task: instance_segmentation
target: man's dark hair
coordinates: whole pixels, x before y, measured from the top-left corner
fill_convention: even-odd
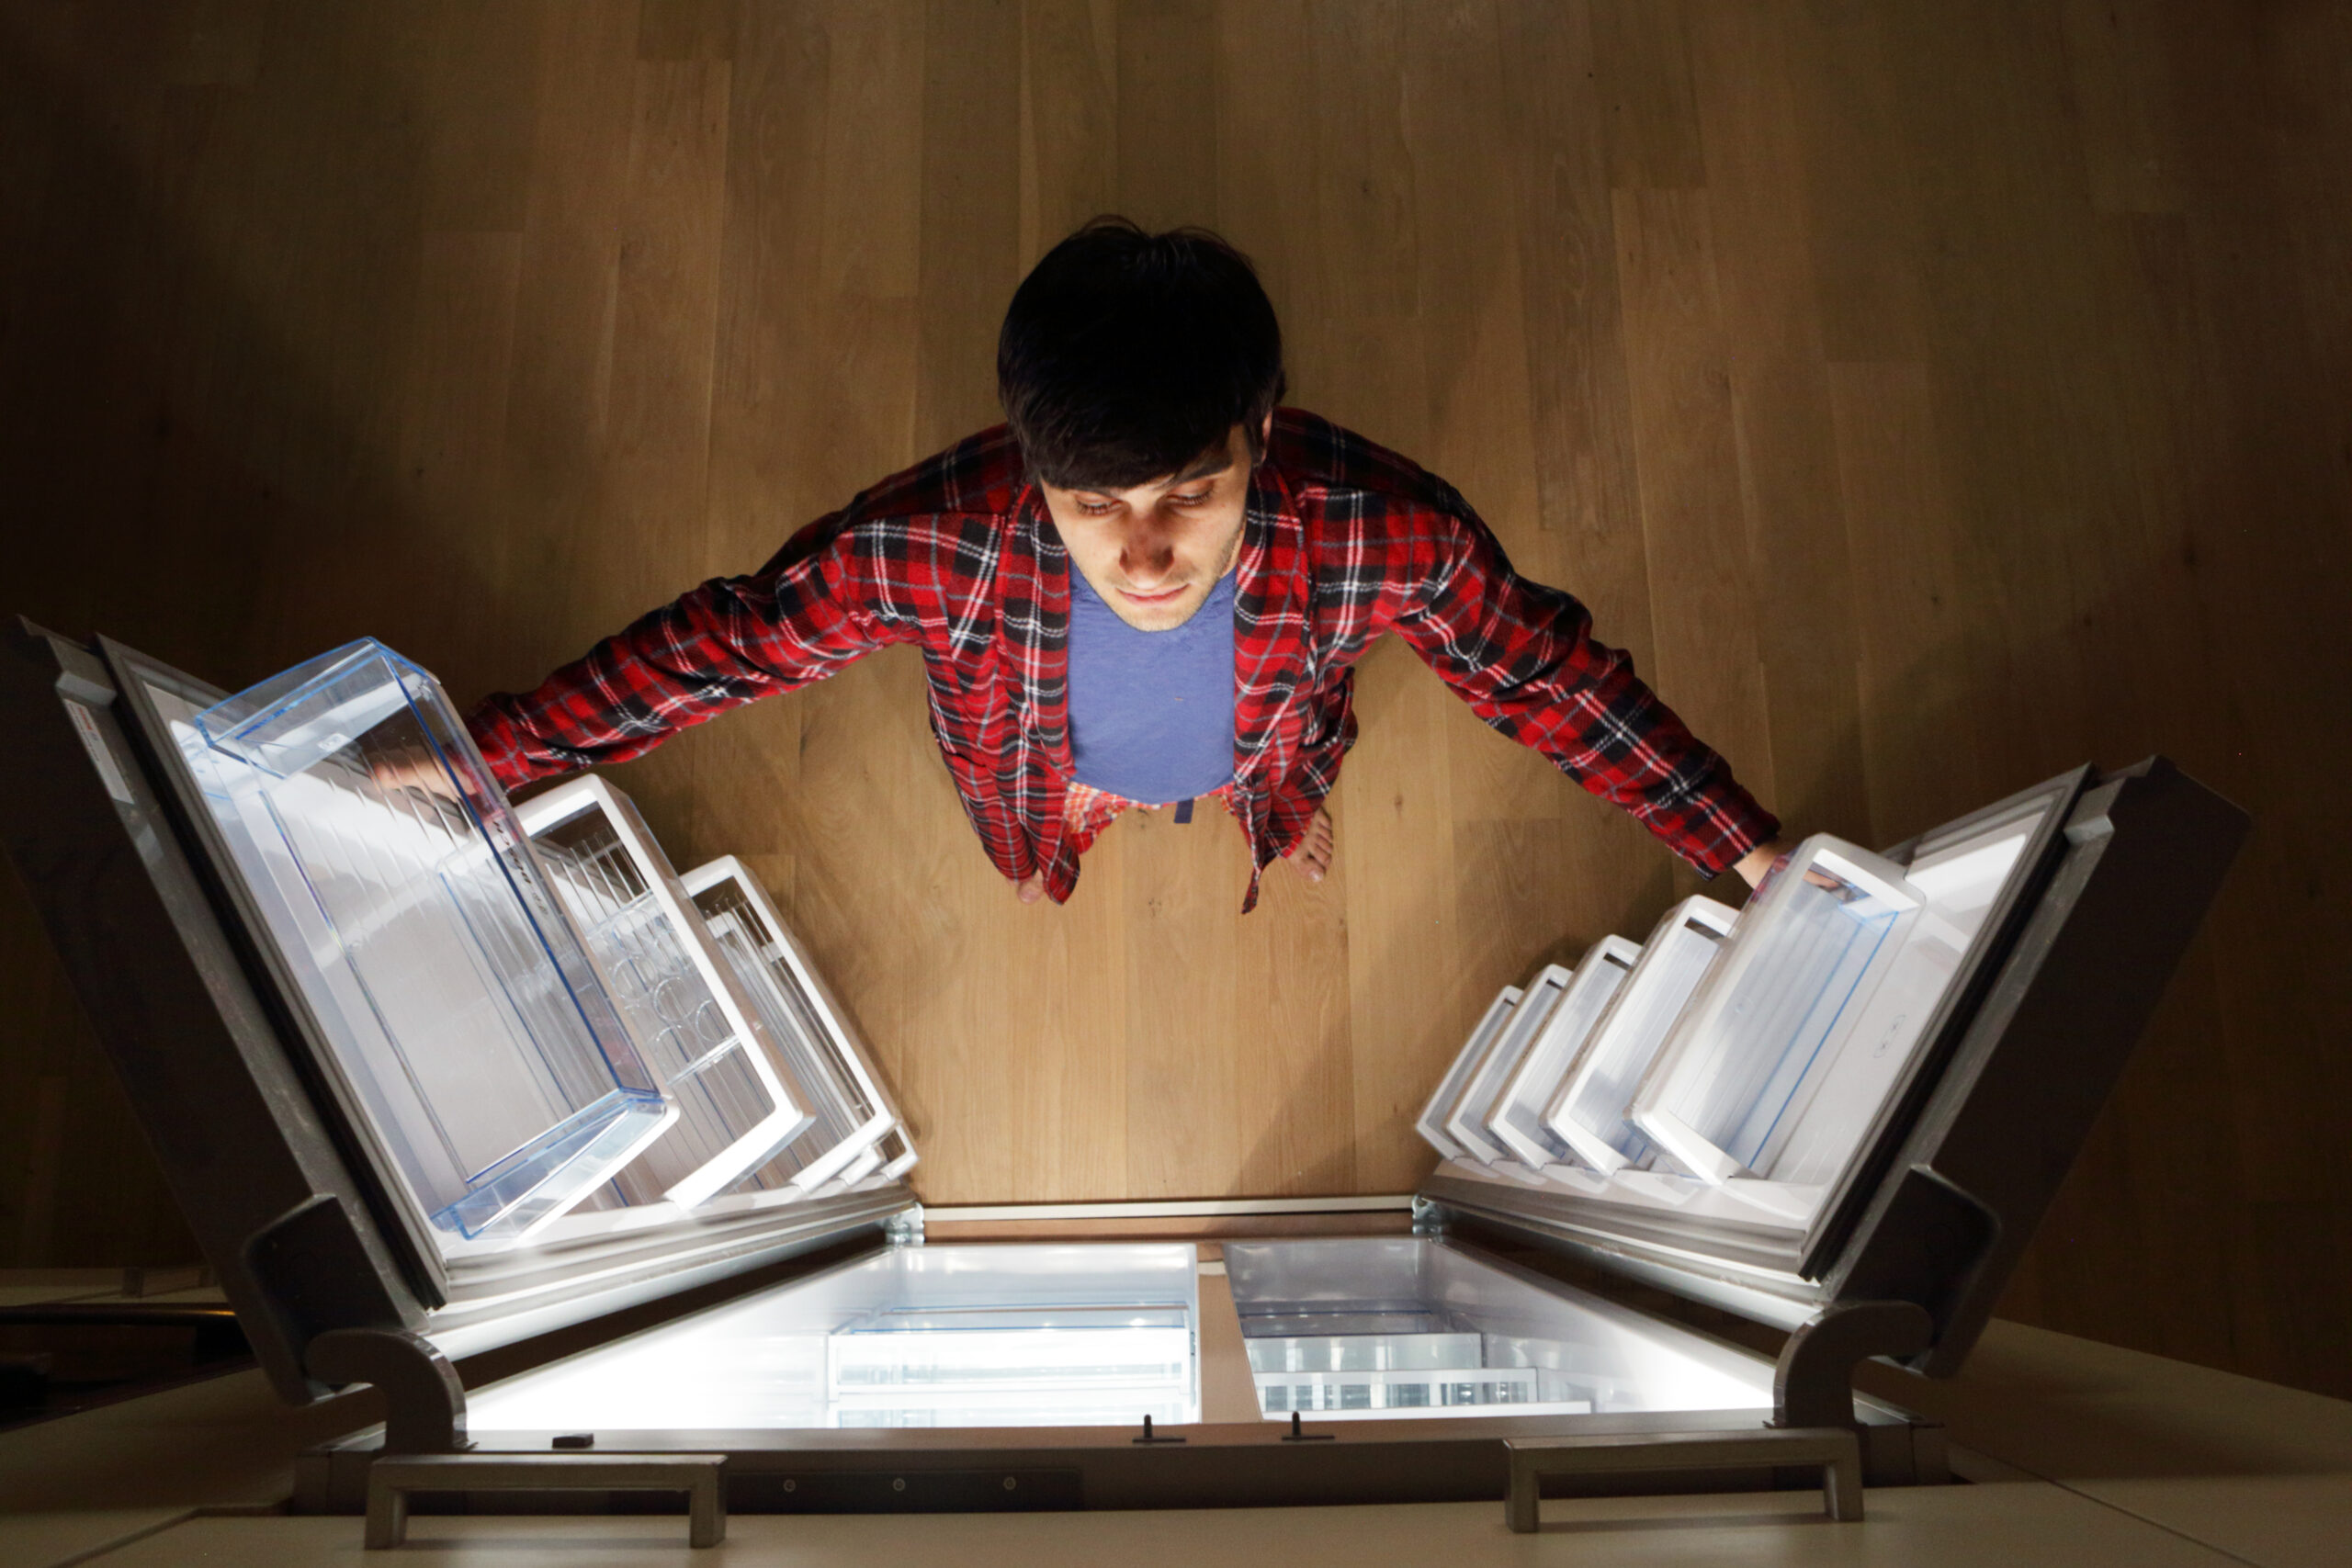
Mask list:
[[[1279,321],[1249,260],[1218,235],[1191,227],[1151,235],[1125,219],[1103,216],[1086,224],[1046,254],[1018,288],[1006,314],[998,348],[999,395],[1033,479],[1065,489],[1124,489],[1182,471],[1225,441],[1233,423],[1246,427],[1253,459],[1260,456],[1260,426],[1285,389]]]

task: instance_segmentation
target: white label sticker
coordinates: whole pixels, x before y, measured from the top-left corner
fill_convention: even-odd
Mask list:
[[[86,750],[109,795],[123,806],[135,804],[133,796],[115,760],[110,753],[95,716],[85,705],[67,698],[64,703]]]

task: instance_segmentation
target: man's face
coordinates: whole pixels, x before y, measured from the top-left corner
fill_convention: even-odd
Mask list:
[[[1182,471],[1124,491],[1066,490],[1041,484],[1051,517],[1071,558],[1099,596],[1129,626],[1148,632],[1174,629],[1192,618],[1237,558],[1245,515],[1251,462],[1243,425],[1230,428],[1224,450],[1213,450]]]

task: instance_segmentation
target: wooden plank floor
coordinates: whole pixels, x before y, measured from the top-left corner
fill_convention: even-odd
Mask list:
[[[422,659],[461,697],[523,683],[674,591],[760,562],[789,531],[878,476],[991,419],[997,316],[1026,264],[1090,213],[1216,225],[1258,258],[1289,331],[1295,400],[1418,456],[1462,487],[1530,574],[1567,586],[1792,825],[1885,842],[2074,764],[2166,751],[2256,814],[2255,840],[2005,1307],[2016,1317],[2352,1394],[2352,1035],[2345,806],[2352,671],[2352,6],[2326,4],[1719,0],[9,0],[0,7],[0,605],[75,633],[102,630],[232,686],[365,633]],[[1223,819],[1130,821],[1100,844],[1070,907],[1019,908],[975,845],[926,735],[918,661],[900,649],[808,694],[740,712],[617,773],[683,865],[733,851],[771,883],[873,1037],[920,1127],[933,1202],[1398,1190],[1428,1168],[1408,1117],[1492,990],[1612,931],[1634,934],[1696,881],[1640,833],[1487,731],[1393,645],[1362,667],[1363,739],[1337,795],[1340,864],[1319,888],[1276,872],[1261,911],[1241,920],[1242,845]],[[0,882],[0,1262],[165,1262],[188,1245],[17,886]]]

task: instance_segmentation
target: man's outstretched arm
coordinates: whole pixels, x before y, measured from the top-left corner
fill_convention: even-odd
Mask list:
[[[1540,751],[1588,791],[1623,808],[1709,877],[1736,868],[1750,884],[1759,880],[1779,848],[1779,821],[1736,782],[1725,759],[1702,744],[1634,673],[1630,656],[1592,637],[1589,613],[1572,595],[1519,577],[1486,526],[1464,507],[1461,514],[1434,511],[1419,514],[1416,554],[1426,552],[1414,606],[1394,627],[1490,727]]]
[[[854,536],[835,515],[812,525],[756,574],[706,582],[604,640],[527,694],[494,694],[469,715],[468,728],[504,786],[639,756],[674,733],[741,704],[823,679],[874,649],[910,636],[876,613],[865,585]]]

